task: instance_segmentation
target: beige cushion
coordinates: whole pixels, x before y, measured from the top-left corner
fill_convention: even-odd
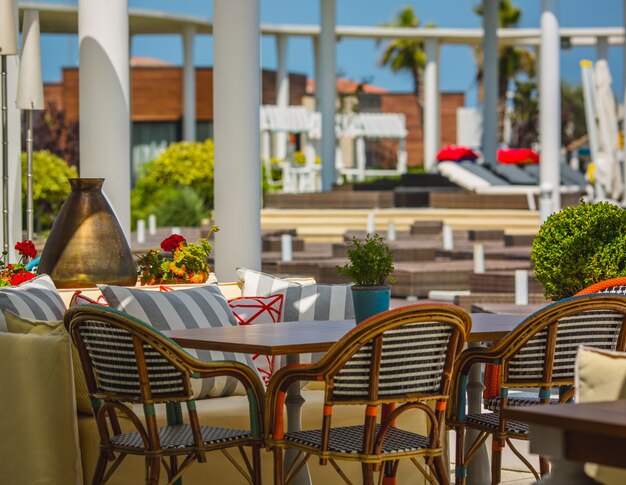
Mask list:
[[[577,357],[576,374],[576,402],[587,402],[610,401],[621,399],[626,399],[626,353],[611,351],[600,350],[588,347],[580,347]],[[607,485],[623,485],[626,481],[626,470],[612,467],[587,464],[586,468],[588,473],[597,480]]]
[[[4,314],[8,331],[12,333],[31,334],[42,336],[51,334],[58,335],[68,335],[62,321],[42,321],[24,318],[17,315],[7,310]],[[88,414],[92,414],[92,409],[87,387],[85,376],[83,371],[78,350],[72,342],[71,349],[74,378],[74,382],[76,394],[76,404],[78,412]]]
[[[77,421],[70,351],[70,339],[67,333],[42,336],[0,332],[0,353],[2,360],[0,367],[0,385],[1,389],[0,408],[0,482],[4,485],[51,484],[77,485],[82,483],[82,469],[78,443]]]

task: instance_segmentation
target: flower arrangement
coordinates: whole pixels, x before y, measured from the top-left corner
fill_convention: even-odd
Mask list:
[[[188,243],[184,237],[178,234],[172,234],[161,242],[161,249],[152,249],[137,260],[138,274],[141,285],[151,285],[165,282],[184,283],[203,283],[208,279],[210,270],[207,260],[212,247],[206,238],[201,238],[195,243]],[[219,231],[217,226],[211,227],[211,233]],[[162,252],[171,253],[170,256]]]
[[[7,251],[3,251],[0,260],[0,287],[15,286],[34,278],[36,274],[26,269],[26,265],[28,260],[37,256],[37,250],[33,242],[29,240],[19,242],[15,244],[15,250],[19,252],[20,258],[17,264],[6,264]]]

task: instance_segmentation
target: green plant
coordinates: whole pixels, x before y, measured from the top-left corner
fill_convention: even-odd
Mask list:
[[[72,190],[67,179],[77,177],[76,167],[69,166],[66,161],[46,150],[33,152],[33,193],[35,225],[39,229],[44,228],[50,228],[62,205]],[[21,159],[22,165],[21,181],[22,189],[22,207],[25,211],[27,188],[26,172],[27,156],[23,152]]]
[[[154,213],[161,226],[173,226],[196,227],[201,225],[202,219],[210,217],[210,212],[205,206],[203,199],[193,188],[187,186],[178,188],[170,188],[163,192],[163,196],[159,202],[154,206]]]
[[[141,285],[149,285],[169,281],[184,283],[203,283],[208,279],[210,270],[207,260],[212,247],[206,238],[201,238],[195,243],[189,243],[180,235],[174,234],[161,241],[161,250],[172,254],[168,256],[157,249],[150,250],[137,260],[138,274]],[[219,230],[218,226],[212,226],[211,233]]]
[[[385,243],[382,237],[377,234],[368,234],[363,241],[355,237],[347,245],[348,249],[347,254],[349,260],[349,264],[342,266],[337,266],[336,269],[339,274],[346,276],[354,282],[355,286],[384,286],[389,276],[394,270],[393,257],[393,253]],[[390,283],[396,282],[389,278]]]
[[[36,257],[37,251],[33,242],[29,240],[17,242],[14,248],[20,256],[19,262],[12,264],[7,264],[6,259],[9,252],[3,251],[0,256],[0,287],[11,286],[16,286],[24,282],[34,278],[36,274],[28,270],[26,264],[28,260]]]
[[[590,285],[611,278],[626,276],[626,211],[608,202],[589,204],[582,202],[579,206],[568,207],[550,216],[542,225],[533,243],[531,254],[535,275],[539,282],[543,285],[546,298],[556,300],[571,296]]]

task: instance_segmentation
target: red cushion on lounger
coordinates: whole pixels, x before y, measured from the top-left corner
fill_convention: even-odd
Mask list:
[[[497,152],[497,161],[501,163],[519,164],[532,163],[539,163],[539,155],[534,151],[530,149],[525,149],[516,148],[512,149],[499,149]]]
[[[449,161],[472,160],[476,160],[478,157],[476,153],[469,148],[464,146],[448,145],[440,150],[437,156],[437,160],[442,161]]]

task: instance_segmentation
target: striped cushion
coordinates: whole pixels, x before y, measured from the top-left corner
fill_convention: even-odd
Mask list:
[[[49,321],[62,320],[66,307],[54,284],[48,275],[41,275],[16,287],[6,287],[0,288],[0,331],[6,331],[6,325],[4,316],[4,312],[8,310],[21,317],[43,321]]]
[[[127,313],[148,323],[161,330],[192,328],[209,328],[236,325],[237,322],[226,300],[216,285],[208,285],[168,292],[159,292],[118,286],[98,285],[110,307]],[[201,389],[194,387],[194,397],[221,397],[231,395],[245,395],[244,387],[233,377],[204,378],[201,382]],[[249,355],[227,352],[187,349],[190,354],[204,361],[236,360],[256,370],[254,363]],[[194,380],[194,386],[199,385],[199,381]]]
[[[386,331],[383,336],[383,345],[379,376],[379,392],[380,396],[399,395],[418,392],[425,393],[434,393],[439,391],[449,342],[452,332],[452,327],[446,324],[436,322],[411,323]],[[333,393],[336,398],[367,398],[370,384],[370,373],[372,346],[371,341],[356,352],[335,377]]]
[[[237,268],[238,276],[243,283],[242,296],[267,296],[280,294],[284,295],[284,304],[282,321],[323,320],[341,320],[354,318],[354,312],[350,285],[326,285],[318,284],[304,285],[259,272],[243,268]]]

